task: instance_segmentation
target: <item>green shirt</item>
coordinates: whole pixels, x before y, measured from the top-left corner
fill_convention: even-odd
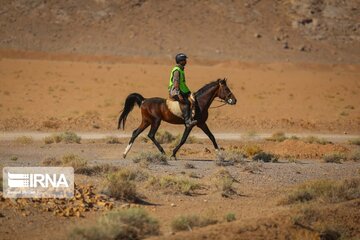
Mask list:
[[[180,78],[179,85],[180,91],[183,93],[189,93],[190,91],[185,82],[185,75],[184,70],[179,67],[180,66],[175,66],[172,70],[171,72],[169,84],[169,90],[171,90],[172,89],[174,84],[173,81],[174,72],[177,71],[179,71]]]

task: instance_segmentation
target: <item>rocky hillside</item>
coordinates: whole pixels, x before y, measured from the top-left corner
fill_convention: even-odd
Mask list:
[[[285,61],[296,62],[341,63],[360,63],[360,0],[290,0],[278,1],[258,0],[225,1],[211,0],[204,1],[188,0],[76,0],[2,0],[0,8],[0,49],[10,49],[95,55],[136,56],[169,58],[179,51],[184,51],[193,58],[217,60],[233,60],[263,62]]]

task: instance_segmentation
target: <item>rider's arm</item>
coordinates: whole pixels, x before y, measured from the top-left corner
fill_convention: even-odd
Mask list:
[[[173,78],[174,89],[177,91],[179,91],[180,79],[180,75],[179,71],[174,71]]]

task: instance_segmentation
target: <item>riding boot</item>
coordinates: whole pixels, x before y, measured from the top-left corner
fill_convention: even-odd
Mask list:
[[[196,125],[197,124],[197,120],[192,120],[191,115],[191,110],[189,105],[186,105],[183,109],[183,113],[186,127],[191,127]]]

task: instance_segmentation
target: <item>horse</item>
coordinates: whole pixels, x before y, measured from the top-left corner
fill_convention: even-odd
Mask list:
[[[141,108],[142,121],[138,128],[133,131],[132,136],[123,154],[124,159],[130,150],[136,138],[149,126],[151,126],[148,136],[162,154],[166,154],[164,150],[157,140],[155,139],[155,135],[162,121],[165,121],[171,124],[184,124],[184,119],[180,116],[175,115],[169,108],[166,102],[167,100],[163,98],[153,97],[155,98],[145,98],[138,93],[132,93],[127,97],[122,111],[118,121],[118,129],[125,128],[126,119],[136,104]],[[214,136],[206,123],[209,115],[208,110],[216,97],[220,98],[225,104],[232,105],[236,104],[237,100],[227,85],[227,80],[225,79],[218,79],[207,84],[194,93],[195,103],[195,114],[194,118],[197,122],[196,126],[200,128],[209,138],[212,142],[216,151],[220,151],[218,145]],[[186,141],[187,138],[194,126],[185,127],[180,143],[174,148],[171,157],[176,160],[176,154],[181,147]]]

